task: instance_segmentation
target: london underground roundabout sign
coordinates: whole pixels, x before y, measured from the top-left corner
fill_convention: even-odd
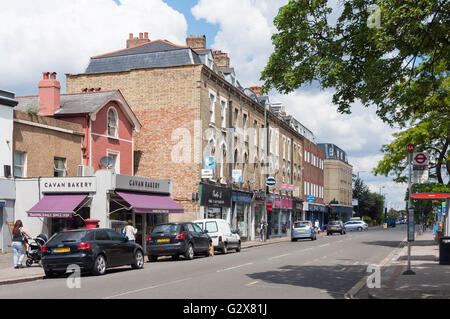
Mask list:
[[[413,153],[413,165],[426,166],[428,165],[428,157],[425,153],[421,152],[417,152],[419,153]]]

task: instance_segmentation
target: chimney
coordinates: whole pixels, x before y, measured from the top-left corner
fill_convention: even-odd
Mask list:
[[[252,87],[248,88],[256,94],[256,96],[260,97],[261,95],[261,87],[259,86],[250,86]]]
[[[219,50],[214,50],[213,53],[214,63],[215,63],[217,67],[227,67],[227,69],[230,65],[230,58],[229,58],[227,53],[224,53]]]
[[[206,49],[206,36],[204,35],[191,35],[186,38],[186,45],[192,49]]]
[[[143,32],[139,33],[139,37],[133,37],[133,33],[129,33],[129,37],[126,42],[126,48],[131,48],[141,44],[144,43],[150,42],[149,38],[148,37],[148,32],[142,33]]]
[[[38,107],[39,115],[46,116],[53,116],[56,110],[60,108],[60,90],[61,86],[59,81],[56,78],[56,72],[43,72],[43,79],[38,84],[39,96],[38,103]]]

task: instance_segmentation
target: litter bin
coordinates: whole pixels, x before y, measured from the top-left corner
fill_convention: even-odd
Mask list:
[[[450,265],[450,237],[441,237],[439,241],[439,264],[444,265]]]

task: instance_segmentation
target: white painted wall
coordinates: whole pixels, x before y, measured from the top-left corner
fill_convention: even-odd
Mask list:
[[[13,168],[12,164],[13,160],[13,108],[9,106],[1,105],[0,103],[0,178],[4,177],[4,165],[11,165],[11,177],[13,174]]]

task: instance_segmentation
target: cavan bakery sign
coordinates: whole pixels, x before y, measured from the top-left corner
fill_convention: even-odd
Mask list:
[[[142,192],[164,193],[171,194],[171,179],[152,179],[140,177],[126,175],[122,175],[118,174],[116,177],[116,181],[115,188],[123,190],[132,190]]]
[[[96,177],[67,177],[65,178],[42,178],[40,182],[40,187],[42,192],[45,193],[59,192],[60,193],[69,193],[74,192],[79,193],[96,192]]]

